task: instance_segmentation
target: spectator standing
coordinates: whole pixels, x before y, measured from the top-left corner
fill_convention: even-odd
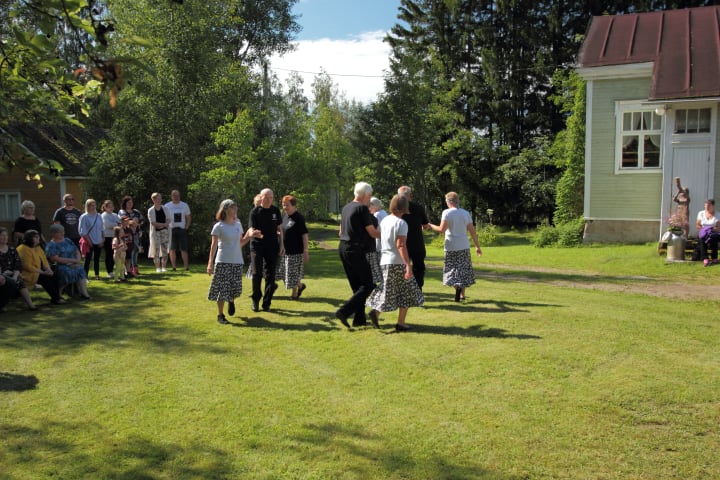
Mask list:
[[[153,205],[148,210],[147,214],[150,227],[150,237],[148,257],[153,259],[156,270],[156,272],[167,272],[166,268],[169,251],[170,241],[170,235],[171,215],[169,209],[162,204],[162,195],[156,192],[151,195]]]
[[[80,247],[79,241],[81,236],[79,232],[79,223],[82,212],[75,207],[74,196],[68,193],[63,196],[63,202],[64,206],[57,209],[53,216],[53,223],[62,225],[65,229],[66,237],[75,243],[78,248]]]
[[[121,221],[119,216],[114,211],[114,205],[112,201],[108,199],[103,202],[102,209],[103,211],[101,216],[102,218],[104,239],[105,263],[107,278],[110,279],[114,278],[114,268],[115,264],[114,259],[114,251],[112,247],[114,232],[114,228],[120,225]]]
[[[18,245],[22,242],[25,232],[32,229],[40,233],[41,245],[45,245],[46,241],[42,233],[42,228],[41,223],[35,215],[36,206],[31,200],[26,200],[21,203],[21,215],[15,221],[13,232],[13,244]]]
[[[436,232],[445,234],[444,248],[445,254],[443,276],[443,284],[455,288],[455,302],[465,300],[465,288],[476,283],[470,253],[470,247],[468,236],[469,232],[475,244],[477,255],[481,255],[482,251],[479,245],[477,235],[469,212],[459,207],[459,195],[455,192],[448,192],[445,196],[447,208],[442,212],[440,225],[430,225],[431,229]]]
[[[171,201],[165,204],[170,213],[171,229],[171,235],[169,257],[172,266],[172,270],[176,271],[176,251],[180,250],[185,270],[189,270],[188,243],[188,235],[187,233],[191,223],[191,212],[187,203],[181,201],[179,190],[173,190],[171,193]]]
[[[372,186],[365,182],[358,182],[354,188],[354,199],[343,207],[341,214],[339,255],[353,294],[335,313],[336,318],[340,320],[343,325],[349,328],[348,317],[353,316],[353,326],[363,326],[367,324],[366,315],[364,309],[367,298],[375,287],[370,266],[366,254],[366,247],[370,238],[380,238],[380,233],[373,223],[373,218],[367,206],[372,195]]]
[[[408,226],[408,231],[406,244],[408,253],[412,263],[413,275],[419,287],[422,289],[424,285],[426,249],[422,230],[430,228],[429,220],[426,213],[424,206],[413,201],[412,189],[408,186],[402,186],[398,188],[398,194],[407,198],[409,203],[408,212],[403,215],[403,220],[405,220]]]
[[[260,191],[261,203],[250,212],[248,227],[261,232],[258,236],[253,236],[250,244],[251,262],[253,271],[252,284],[252,302],[251,309],[258,312],[261,299],[263,311],[269,311],[273,295],[278,286],[275,281],[278,255],[284,255],[284,250],[281,225],[282,217],[279,208],[273,205],[274,194],[271,189],[267,188]],[[262,287],[262,281],[264,277],[265,283],[264,291]]]
[[[138,210],[134,208],[134,201],[132,196],[126,195],[121,199],[121,207],[118,213],[121,218],[125,215],[129,217],[131,227],[133,230],[133,246],[132,251],[127,251],[128,269],[128,273],[134,276],[139,276],[138,257],[141,252],[142,227],[144,223],[144,219],[142,213]]]
[[[297,209],[297,198],[292,195],[285,195],[282,199],[283,212],[281,229],[285,256],[281,256],[278,270],[281,274],[286,289],[292,289],[291,300],[298,300],[307,286],[302,282],[304,275],[304,263],[309,262],[309,237],[305,219]]]
[[[376,285],[382,282],[382,270],[380,266],[381,242],[381,238],[375,239],[370,236],[368,247],[368,251],[366,255],[370,264],[374,282]],[[376,228],[378,228],[383,219],[388,215],[384,208],[382,201],[375,197],[372,197],[369,202],[368,207],[375,220],[373,223]]]
[[[406,241],[409,227],[402,217],[408,212],[409,200],[405,196],[395,195],[391,201],[390,206],[391,214],[385,217],[380,226],[382,248],[382,252],[380,261],[383,279],[380,285],[373,291],[368,299],[368,304],[371,308],[369,315],[374,326],[378,327],[378,312],[385,312],[399,310],[397,323],[395,329],[399,332],[410,330],[405,321],[409,307],[424,305],[424,298],[422,292],[414,278],[412,267],[406,245]]]
[[[96,280],[100,280],[100,255],[104,242],[103,224],[101,215],[97,210],[97,205],[94,199],[90,198],[85,201],[85,213],[81,215],[80,219],[79,232],[84,239],[88,246],[89,250],[85,255],[84,264],[84,270],[87,276],[89,275],[90,263],[93,262],[94,271]]]

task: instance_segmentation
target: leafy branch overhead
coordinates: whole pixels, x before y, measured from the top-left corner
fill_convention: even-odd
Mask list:
[[[107,49],[115,30],[115,24],[104,5],[95,0],[8,0],[0,11],[0,130],[0,173],[16,167],[25,171],[28,177],[35,179],[41,174],[57,171],[57,166],[21,147],[19,140],[7,131],[8,125],[25,123],[38,125],[69,124],[80,126],[89,115],[93,100],[106,91],[111,107],[116,105],[119,92],[126,84],[123,63],[140,63],[132,58],[111,58]],[[131,36],[126,41],[140,45],[148,45],[146,40]]]

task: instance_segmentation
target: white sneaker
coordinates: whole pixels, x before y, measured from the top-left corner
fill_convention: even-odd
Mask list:
[[[167,269],[166,268],[162,268],[161,271],[161,272],[165,273],[163,272],[167,272]]]
[[[161,268],[156,268],[156,270],[154,270],[158,273],[159,273],[161,272]]]
[[[114,277],[114,273],[110,272],[112,273],[108,273],[107,276],[108,279],[113,279]]]

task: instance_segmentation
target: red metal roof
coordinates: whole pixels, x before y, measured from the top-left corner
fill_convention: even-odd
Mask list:
[[[579,55],[579,66],[584,68],[650,62],[654,62],[653,73],[649,99],[656,100],[720,96],[720,5],[686,9],[611,16],[597,16],[592,18],[587,34]]]

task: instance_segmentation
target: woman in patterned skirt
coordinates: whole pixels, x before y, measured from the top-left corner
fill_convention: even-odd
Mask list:
[[[382,271],[383,282],[371,293],[366,303],[371,309],[369,315],[374,326],[378,328],[378,312],[385,312],[399,310],[397,323],[395,329],[399,332],[410,330],[405,321],[409,307],[424,305],[424,298],[421,290],[413,276],[411,264],[406,245],[408,226],[402,217],[408,210],[408,199],[396,194],[390,202],[390,208],[391,214],[385,217],[380,224],[381,238],[381,253],[380,264]]]
[[[476,255],[482,255],[482,251],[479,245],[476,231],[469,212],[459,207],[459,195],[455,192],[448,192],[445,196],[445,200],[448,207],[442,213],[440,225],[430,224],[431,229],[436,232],[445,234],[444,248],[445,254],[443,276],[443,285],[455,287],[455,302],[465,300],[465,288],[476,283],[470,253],[470,245],[467,233],[469,232],[476,247]]]
[[[243,262],[242,248],[254,236],[260,236],[261,232],[251,228],[244,234],[243,228],[240,221],[237,217],[237,206],[234,201],[227,199],[222,201],[216,214],[217,223],[213,227],[211,233],[211,245],[207,269],[207,273],[212,276],[211,284],[209,289],[208,300],[216,301],[218,310],[217,321],[221,324],[229,324],[223,312],[225,302],[228,302],[228,314],[232,316],[235,312],[234,299],[240,296],[242,292],[242,276]]]
[[[299,299],[306,286],[302,281],[304,276],[304,263],[309,261],[308,232],[304,217],[297,211],[297,199],[292,195],[284,195],[281,202],[284,213],[282,219],[283,243],[285,255],[280,257],[278,261],[278,271],[277,278],[283,278],[286,289],[292,289],[291,296],[292,301]]]

